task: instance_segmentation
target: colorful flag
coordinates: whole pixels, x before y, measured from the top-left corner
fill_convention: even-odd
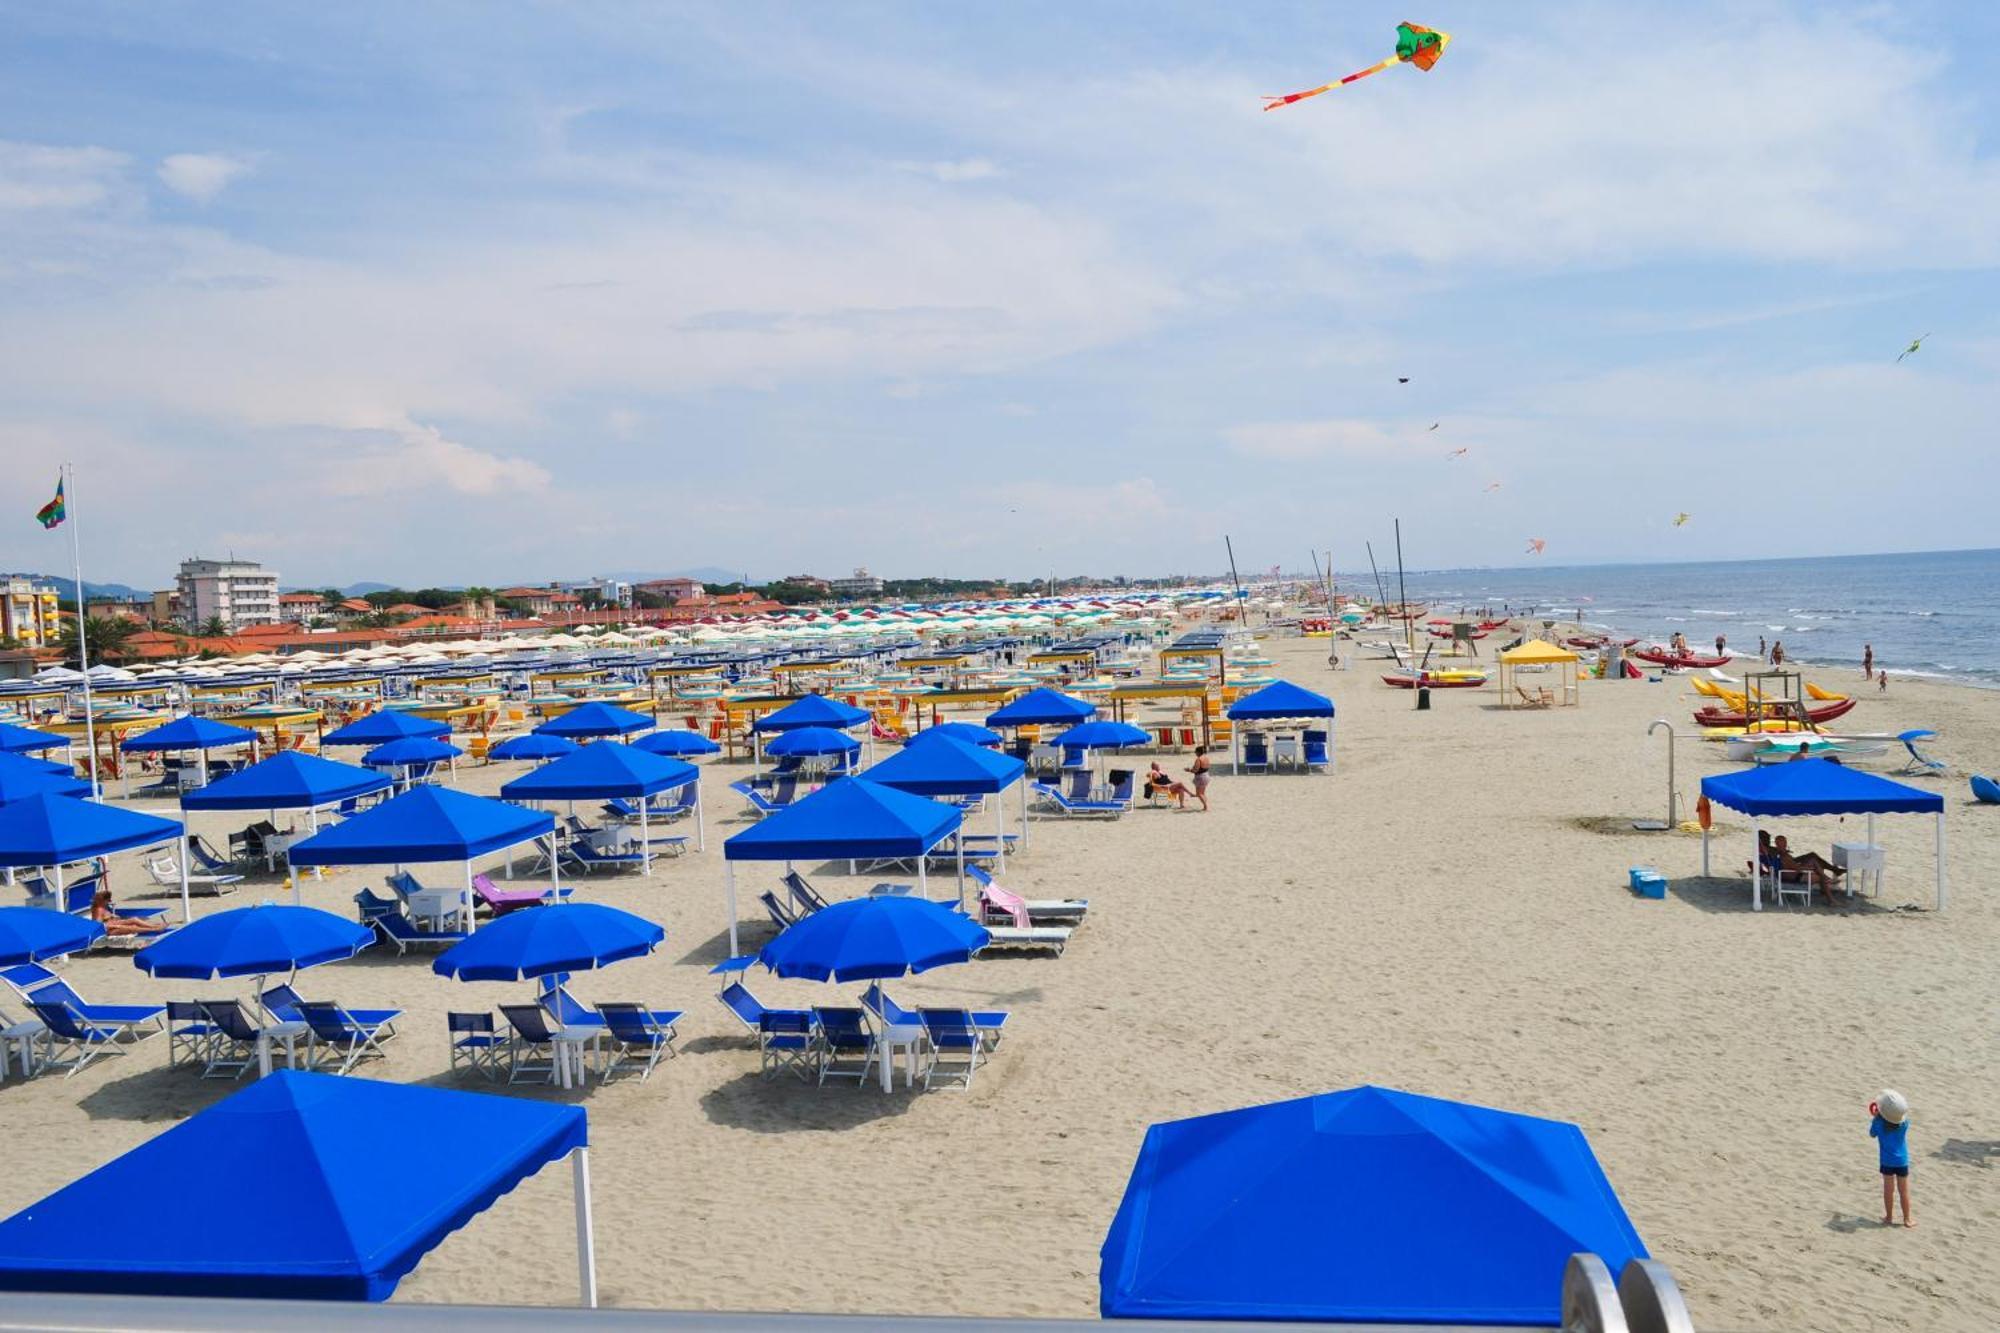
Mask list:
[[[36,518],[45,529],[54,529],[66,519],[66,510],[63,479],[59,478],[58,485],[53,499],[36,512]]]

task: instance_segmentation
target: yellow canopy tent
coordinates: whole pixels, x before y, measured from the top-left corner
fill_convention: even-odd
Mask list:
[[[1510,707],[1540,707],[1576,705],[1579,701],[1578,678],[1579,655],[1567,649],[1543,640],[1529,640],[1500,653],[1498,684],[1504,705]],[[1532,689],[1522,684],[1517,673],[1521,666],[1540,668],[1555,668],[1561,687],[1553,690],[1537,683]]]

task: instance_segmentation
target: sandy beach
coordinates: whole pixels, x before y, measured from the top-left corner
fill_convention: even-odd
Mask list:
[[[1889,868],[1882,897],[1841,908],[1749,910],[1747,822],[1720,811],[1713,879],[1701,880],[1698,837],[1629,832],[1624,821],[1663,813],[1667,739],[1645,733],[1653,717],[1675,722],[1683,809],[1691,811],[1699,777],[1728,768],[1720,746],[1695,741],[1685,680],[1584,682],[1580,708],[1506,711],[1492,690],[1438,692],[1425,713],[1357,653],[1332,673],[1323,640],[1268,639],[1276,674],[1334,695],[1340,710],[1332,776],[1217,776],[1210,814],[1140,807],[1115,823],[1040,821],[1005,881],[1028,897],[1088,896],[1091,915],[1064,956],[992,957],[899,983],[897,998],[1011,1009],[1007,1038],[969,1091],[895,1092],[760,1078],[753,1041],[716,1000],[708,968],[725,954],[721,839],[741,826],[733,763],[705,767],[710,848],[639,875],[588,877],[579,893],[661,921],[670,934],[659,954],[576,979],[580,997],[686,1008],[679,1054],[651,1077],[565,1093],[523,1083],[506,1095],[573,1098],[590,1109],[604,1303],[683,1308],[1092,1316],[1098,1249],[1147,1123],[1371,1082],[1579,1122],[1653,1254],[1671,1265],[1702,1329],[1986,1329],[2000,1305],[1999,1078],[1993,1067],[2000,923],[1987,891],[2000,869],[2000,811],[1971,806],[1963,774],[2000,765],[2000,693],[1898,679],[1842,722],[1857,732],[1935,726],[1948,814],[1950,906],[1932,913],[1932,822],[1913,816],[1880,820]],[[164,1039],[81,1073],[0,1086],[0,1213],[10,1213],[238,1087],[166,1068]],[[451,1239],[402,1284],[403,1301],[565,1302],[574,1293],[567,1173],[545,1172]],[[421,959],[370,952],[303,975],[307,996],[407,1009],[400,1037],[366,1076],[491,1091],[480,1079],[448,1076],[443,1012],[520,999],[526,988],[443,981]],[[1916,1230],[1883,1229],[1866,1104],[1886,1084],[1911,1096]],[[109,1002],[244,994],[244,986],[155,983],[114,955],[76,959],[67,970],[84,995]],[[370,872],[304,880],[304,901],[346,914]],[[751,987],[772,1004],[828,1002],[857,989],[781,982],[757,972]],[[746,948],[769,936],[750,909],[780,868],[747,866],[740,877]],[[1673,881],[1666,902],[1639,901],[1625,889],[1627,866],[1656,863]],[[1788,822],[1794,846],[1823,848],[1860,830],[1819,818]],[[459,786],[490,794],[522,767],[465,768]],[[121,899],[146,899],[143,873],[129,856],[113,863]],[[828,866],[807,873],[831,897],[864,887]],[[242,821],[202,816],[193,825],[217,844]],[[1853,671],[1807,674],[1833,689],[1860,689]],[[228,903],[277,896],[276,880],[258,880]],[[384,1151],[426,1152],[442,1145],[402,1142],[384,1125]]]

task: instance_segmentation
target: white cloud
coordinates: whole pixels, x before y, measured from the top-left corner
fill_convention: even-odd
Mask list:
[[[253,169],[248,159],[217,153],[180,153],[164,157],[157,170],[158,178],[170,191],[204,205],[211,201],[233,182]]]
[[[507,492],[537,493],[549,489],[552,479],[547,469],[528,459],[501,456],[446,438],[440,429],[403,418],[386,422],[375,433],[389,438],[353,447],[332,449],[321,485],[333,496],[352,498],[418,494],[423,488],[440,486],[460,495],[488,497]]]
[[[130,160],[123,154],[99,147],[75,147],[33,144],[0,140],[0,213],[37,211],[70,212],[100,207],[109,200]]]
[[[895,165],[901,170],[924,176],[941,183],[959,183],[993,179],[1005,174],[1000,166],[988,158],[975,156],[960,159],[928,161],[902,161]]]

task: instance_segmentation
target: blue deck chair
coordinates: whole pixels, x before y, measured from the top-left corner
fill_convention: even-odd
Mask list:
[[[1931,729],[1913,729],[1899,733],[1898,737],[1908,752],[1909,758],[1898,772],[1905,775],[1942,774],[1946,771],[1946,764],[1921,752],[1915,742],[1935,737],[1937,732]]]
[[[259,1004],[278,1021],[307,1021],[303,1008],[306,1002],[289,983],[282,983],[265,990],[258,998]],[[366,1027],[385,1027],[404,1012],[399,1009],[342,1009],[343,1013],[356,1022]]]
[[[1074,925],[1082,921],[1088,912],[1090,901],[1086,899],[1065,899],[1021,899],[1031,921]],[[1005,890],[985,867],[968,864],[966,872],[982,892],[997,889]]]
[[[1303,733],[1304,764],[1308,770],[1324,771],[1329,768],[1328,736],[1326,732],[1309,730]]]
[[[609,1083],[618,1068],[629,1058],[643,1057],[644,1063],[639,1075],[642,1081],[648,1077],[663,1055],[674,1055],[675,1023],[682,1015],[679,1011],[650,1011],[637,1004],[607,1002],[599,1006],[611,1047],[605,1059],[602,1081]]]
[[[88,1002],[64,979],[40,964],[22,964],[0,971],[0,978],[28,1004],[40,1002],[66,1004],[86,1023],[101,1026],[147,1028],[145,1035],[161,1030],[165,1005],[101,1005]]]
[[[1134,801],[1135,773],[1130,770],[1115,770],[1111,775],[1113,779],[1107,799],[1129,809]]]
[[[1058,788],[1040,782],[1033,784],[1033,789],[1041,804],[1041,808],[1065,817],[1099,817],[1116,818],[1124,813],[1126,807],[1120,803],[1111,801],[1075,800]]]
[[[789,775],[770,785],[768,790],[757,786],[748,781],[740,781],[729,784],[730,790],[735,791],[745,799],[754,815],[759,818],[787,807],[796,799],[797,779]]]
[[[69,1004],[58,1001],[31,1001],[28,1007],[44,1025],[45,1031],[41,1039],[48,1049],[44,1059],[50,1067],[66,1068],[65,1078],[72,1077],[102,1056],[123,1053],[135,1042],[126,1039],[130,1029],[118,1026],[93,1024],[82,1019]]]
[[[338,1060],[337,1074],[347,1074],[361,1060],[370,1056],[387,1058],[380,1043],[396,1035],[392,1021],[370,1023],[362,1021],[357,1013],[328,1002],[300,1002],[296,1011],[309,1030],[306,1064],[310,1070],[321,1067],[321,1047],[327,1048],[327,1062]]]
[[[1249,734],[1244,737],[1242,766],[1247,770],[1256,771],[1267,770],[1270,765],[1269,753],[1266,739],[1260,734]]]
[[[202,1075],[203,1079],[226,1076],[235,1079],[257,1063],[258,1027],[250,1021],[236,1001],[199,1001],[199,1006],[206,1015],[214,1029],[210,1036]]]
[[[497,1077],[500,1056],[507,1046],[507,1040],[499,1035],[491,1012],[452,1011],[447,1013],[447,1026],[450,1043],[449,1067],[453,1070],[470,1068],[489,1081]]]
[[[786,887],[792,900],[797,906],[797,916],[803,916],[821,910],[827,906],[827,901],[794,869],[787,872],[782,881]]]
[[[954,1083],[963,1088],[969,1088],[985,1046],[969,1011],[956,1009],[919,1009],[930,1055],[925,1065],[924,1086],[928,1091],[935,1082]]]
[[[821,1086],[830,1078],[851,1078],[864,1085],[879,1055],[873,1034],[868,1030],[862,1009],[857,1008],[814,1006],[811,1011],[814,1046],[813,1065],[817,1083]]]
[[[639,850],[619,852],[598,851],[587,838],[575,838],[565,847],[564,852],[568,858],[588,872],[606,867],[625,868],[644,865],[646,854]]]
[[[1088,753],[1086,749],[1075,747],[1064,747],[1061,751],[1060,766],[1065,772],[1089,768]]]
[[[508,1083],[516,1083],[524,1075],[540,1074],[546,1081],[556,1082],[556,1034],[543,1010],[536,1005],[500,1005],[500,1011],[511,1029],[512,1037],[507,1046]]]
[[[879,982],[873,982],[861,996],[861,1004],[885,1024],[906,1027],[924,1025],[920,1011],[904,1009],[889,996]],[[990,1051],[999,1044],[1010,1015],[1008,1011],[969,1011],[975,1029],[981,1036],[985,1049]]]
[[[811,1079],[814,1049],[813,1020],[811,1012],[792,1010],[765,1010],[759,1020],[760,1072],[765,1079],[784,1069],[793,1072],[802,1080]]]
[[[168,1040],[168,1067],[206,1061],[216,1028],[199,1002],[168,1002],[166,1006],[166,1028]]]
[[[221,875],[235,871],[236,863],[221,857],[200,834],[189,837],[188,846],[193,862],[206,874]]]
[[[797,923],[800,917],[776,897],[774,893],[766,891],[759,898],[773,924],[781,931]]]

